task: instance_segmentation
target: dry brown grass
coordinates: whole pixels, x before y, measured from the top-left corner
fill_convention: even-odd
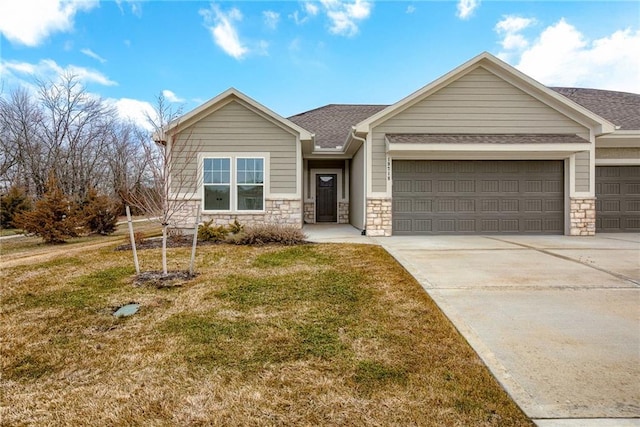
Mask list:
[[[110,247],[64,255],[48,261],[3,269],[0,324],[2,376],[0,418],[2,425],[404,425],[532,425],[499,386],[475,354],[410,275],[379,247],[359,245],[308,245],[293,247],[206,246],[198,250],[198,277],[178,287],[163,289],[133,286],[130,252],[116,252]],[[112,316],[113,309],[130,301],[142,304],[138,315],[119,320]],[[140,251],[143,269],[158,269],[159,251]],[[172,268],[185,268],[189,249],[169,250],[183,265],[174,262]]]

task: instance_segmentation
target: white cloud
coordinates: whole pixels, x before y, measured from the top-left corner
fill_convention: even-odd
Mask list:
[[[473,13],[480,5],[480,0],[459,0],[457,4],[457,17],[464,20],[469,19]]]
[[[122,13],[124,14],[124,12],[123,3],[127,3],[130,7],[131,11],[135,16],[140,17],[142,16],[142,1],[138,0],[116,0],[116,3]]]
[[[499,31],[497,25],[495,30],[504,37],[501,41],[504,50],[498,55],[511,63],[521,71],[548,86],[572,86],[624,91],[640,93],[640,30],[625,29],[616,31],[608,36],[592,40],[564,19],[546,28],[533,40],[527,40],[519,31],[528,26],[514,26],[511,33]],[[507,35],[522,37],[522,42],[505,41]]]
[[[58,32],[66,32],[72,30],[74,17],[80,11],[88,11],[98,5],[98,0],[30,0],[8,1],[0,1],[0,32],[11,42],[32,47],[37,46],[53,33]]]
[[[295,21],[296,25],[302,25],[307,22],[310,18],[315,16],[319,13],[319,9],[318,5],[311,1],[304,1],[302,4],[302,11],[295,10],[292,14],[288,16]]]
[[[95,59],[101,63],[105,63],[108,61],[90,49],[86,48],[87,49],[81,49],[81,53],[94,59]]]
[[[408,14],[412,14],[416,11],[416,7],[412,5],[407,6],[405,13],[406,12]]]
[[[348,36],[353,36],[359,32],[358,22],[363,20],[369,17],[372,9],[372,3],[364,0],[356,0],[353,2],[344,2],[337,0],[320,0],[330,21],[330,25],[329,30],[332,34]]]
[[[274,30],[277,28],[279,21],[280,17],[279,13],[273,11],[267,10],[268,11],[263,11],[263,16],[264,24],[270,29]]]
[[[130,120],[139,126],[149,131],[153,131],[153,127],[147,119],[147,115],[153,119],[155,115],[155,109],[149,102],[126,98],[122,98],[118,99],[108,99],[107,102],[115,107],[120,117],[125,120]]]
[[[318,6],[314,3],[310,1],[306,1],[305,3],[304,1],[304,9],[307,14],[311,16],[315,16],[318,14],[319,10]]]
[[[185,101],[183,98],[179,98],[173,91],[166,89],[161,92],[166,100],[173,103],[181,103]]]
[[[76,76],[82,84],[93,83],[105,86],[115,86],[117,83],[98,71],[87,68],[74,65],[69,65],[65,67],[60,66],[54,61],[50,59],[44,59],[35,64],[25,62],[13,61],[2,61],[0,69],[0,75],[4,76],[8,74],[16,80],[21,80],[26,77],[50,80],[54,80],[64,74],[70,74]]]
[[[205,25],[211,33],[216,44],[225,52],[236,59],[242,59],[249,51],[247,47],[240,41],[237,30],[234,25],[234,22],[238,22],[242,20],[242,13],[236,8],[232,8],[226,13],[221,10],[218,5],[212,4],[210,9],[204,9],[200,10],[200,14],[205,18]]]
[[[350,1],[336,0],[320,0],[319,3],[308,1],[303,2],[301,6],[302,10],[295,11],[289,16],[298,25],[302,25],[307,22],[310,18],[322,13],[326,14],[329,21],[329,32],[336,35],[353,36],[359,32],[359,23],[370,16],[373,5],[372,1],[362,0],[354,0]]]
[[[533,19],[512,15],[502,17],[504,18],[495,25],[494,30],[503,37],[501,42],[502,48],[506,51],[520,51],[526,48],[529,44],[525,37],[519,33],[537,22]]]

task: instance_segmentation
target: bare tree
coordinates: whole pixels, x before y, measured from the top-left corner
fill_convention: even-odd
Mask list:
[[[136,191],[128,195],[128,203],[145,213],[147,217],[158,222],[162,225],[162,267],[164,276],[168,274],[167,261],[167,243],[168,229],[172,227],[183,228],[187,225],[184,220],[192,219],[193,205],[193,200],[202,181],[202,175],[194,165],[197,165],[197,157],[201,147],[197,141],[193,141],[189,132],[185,131],[179,142],[173,137],[181,132],[178,121],[179,111],[175,111],[161,93],[156,99],[155,112],[155,117],[147,117],[154,129],[153,141],[144,145],[144,156],[149,167],[147,171],[147,179],[143,181],[144,185]],[[169,125],[173,128],[171,135],[166,134]]]
[[[39,136],[37,134],[37,125],[42,122],[42,115],[38,105],[24,88],[18,88],[9,94],[8,98],[0,97],[0,174],[3,178],[3,187],[14,185],[21,185],[30,193],[35,191],[39,194],[44,194],[48,175],[34,177],[31,169],[39,163],[36,159],[42,158]]]
[[[57,82],[38,82],[39,90],[39,97],[42,107],[42,122],[38,129],[47,157],[40,159],[41,167],[48,171],[56,170],[62,187],[66,194],[80,198],[84,197],[88,187],[100,188],[107,176],[107,149],[113,127],[116,123],[117,117],[115,109],[105,103],[102,99],[89,94],[80,83],[76,75],[62,74]]]
[[[25,187],[31,196],[39,198],[45,193],[47,180],[51,172],[55,171],[63,192],[72,198],[81,199],[91,187],[110,193],[104,183],[109,181],[108,149],[113,140],[113,129],[119,123],[115,109],[100,98],[88,93],[74,74],[62,74],[58,79],[49,81],[37,81],[37,95],[22,88],[15,89],[6,97],[0,98],[0,141],[2,152],[0,159],[1,176],[11,184],[19,184]]]

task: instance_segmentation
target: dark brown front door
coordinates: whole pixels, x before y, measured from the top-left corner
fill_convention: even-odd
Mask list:
[[[316,222],[337,222],[337,174],[318,174],[316,180]]]

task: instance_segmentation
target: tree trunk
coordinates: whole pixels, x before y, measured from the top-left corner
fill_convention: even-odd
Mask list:
[[[130,207],[126,204],[126,209],[127,219],[129,231],[132,250],[133,255],[134,259],[134,265],[136,270],[136,274],[139,275],[140,271],[138,259],[134,234],[133,229],[132,220],[130,211]]]
[[[162,261],[163,275],[166,276],[168,275],[167,262],[167,232],[168,224],[163,224],[162,227]]]

